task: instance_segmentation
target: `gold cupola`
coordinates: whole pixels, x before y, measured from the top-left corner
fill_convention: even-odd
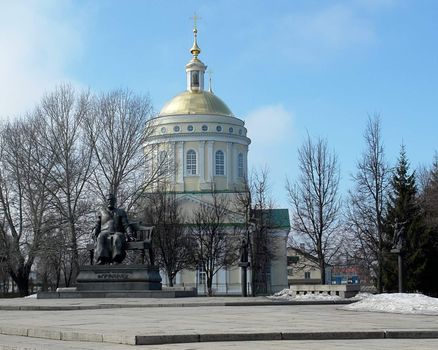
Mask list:
[[[197,37],[198,31],[195,24],[193,31],[194,37],[193,45],[190,51],[192,58],[185,67],[186,73],[187,89],[165,104],[158,116],[179,115],[185,115],[196,114],[213,115],[234,116],[231,111],[223,101],[210,91],[204,91],[204,78],[207,67],[198,57],[201,51],[197,41]]]
[[[187,88],[188,91],[204,91],[204,76],[207,66],[203,62],[199,60],[198,55],[200,54],[201,50],[198,45],[197,40],[197,30],[196,25],[193,30],[194,38],[194,42],[192,47],[190,51],[193,56],[192,58],[186,66],[186,70]]]

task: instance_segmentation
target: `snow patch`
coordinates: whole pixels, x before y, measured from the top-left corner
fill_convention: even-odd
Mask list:
[[[391,313],[409,314],[432,315],[438,315],[438,298],[433,298],[420,294],[396,293],[388,294],[368,295],[368,293],[360,293],[355,297],[361,299],[358,302],[341,307],[340,310],[355,311],[382,312]]]
[[[27,296],[26,296],[23,298],[30,299],[36,299],[37,298],[37,294],[32,294]]]
[[[326,293],[314,294],[310,294],[310,293],[305,295],[301,294],[295,296],[293,292],[289,289],[283,289],[282,291],[278,292],[271,296],[268,296],[269,299],[276,300],[283,300],[306,301],[310,301],[333,300],[339,300],[342,299],[338,296],[333,296]]]

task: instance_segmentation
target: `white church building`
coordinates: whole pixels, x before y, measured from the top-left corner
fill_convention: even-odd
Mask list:
[[[157,161],[172,154],[172,169],[170,177],[170,191],[175,192],[184,217],[189,219],[196,207],[211,201],[211,190],[226,196],[230,205],[230,217],[227,221],[242,223],[245,218],[232,210],[237,193],[244,191],[248,165],[248,149],[251,141],[248,137],[244,121],[235,116],[230,109],[211,89],[211,83],[207,90],[204,81],[207,66],[198,57],[201,51],[197,42],[197,29],[194,28],[194,41],[191,51],[192,57],[185,67],[186,77],[186,90],[180,93],[167,102],[156,117],[149,120],[154,130],[147,143],[155,147]],[[286,242],[290,227],[287,209],[273,209],[276,224],[268,231],[272,238],[274,255],[270,264],[268,293],[272,293],[287,287],[287,265]],[[240,294],[241,269],[237,266],[221,270],[216,274],[213,284],[214,294]],[[199,295],[205,293],[205,273],[199,270],[178,272],[175,286],[197,287]],[[164,286],[166,283],[166,275],[162,274]],[[252,280],[249,274],[248,281]]]

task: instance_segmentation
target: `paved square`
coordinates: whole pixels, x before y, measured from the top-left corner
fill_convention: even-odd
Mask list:
[[[323,344],[341,344],[335,348],[354,345],[380,343],[379,349],[393,348],[404,349],[397,345],[408,339],[382,339],[388,337],[417,338],[415,344],[426,349],[438,348],[438,339],[420,339],[425,338],[438,338],[438,316],[430,316],[346,311],[340,310],[343,305],[276,305],[273,301],[266,305],[257,305],[268,300],[263,298],[192,298],[187,299],[94,299],[48,300],[26,299],[0,300],[1,314],[0,331],[3,335],[0,342],[15,341],[37,343],[44,340],[48,350],[56,341],[66,349],[93,348],[124,349],[136,344],[152,344],[147,349],[218,349],[220,344],[229,349],[288,348],[292,343],[295,350],[307,344],[307,349],[317,348]],[[242,301],[251,302],[246,306],[239,306]]]

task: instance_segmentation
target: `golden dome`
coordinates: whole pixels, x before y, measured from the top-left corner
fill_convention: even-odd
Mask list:
[[[176,96],[169,101],[165,105],[160,111],[159,116],[178,115],[201,114],[209,115],[210,114],[216,115],[233,116],[233,114],[223,101],[212,93],[205,91],[185,91]]]

